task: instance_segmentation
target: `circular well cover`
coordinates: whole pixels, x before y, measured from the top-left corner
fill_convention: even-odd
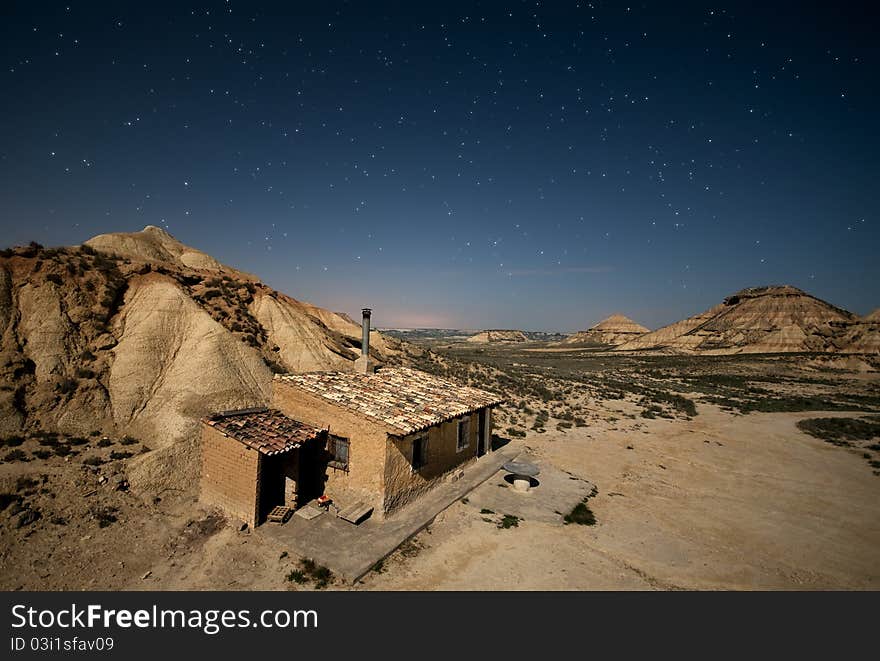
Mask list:
[[[504,463],[502,467],[505,471],[518,475],[530,477],[538,475],[540,472],[539,468],[535,465],[524,461],[512,461]]]

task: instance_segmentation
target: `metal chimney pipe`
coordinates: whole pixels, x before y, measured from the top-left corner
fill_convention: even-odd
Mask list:
[[[371,310],[370,308],[362,308],[362,333],[363,331],[362,340],[362,356],[369,357],[370,328]]]

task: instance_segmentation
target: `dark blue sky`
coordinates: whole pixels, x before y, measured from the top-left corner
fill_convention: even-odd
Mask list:
[[[271,5],[235,1],[167,4],[3,2],[0,18],[3,59],[0,75],[0,243],[73,244],[100,232],[137,230],[151,223],[298,298],[352,313],[369,304],[379,326],[511,327],[574,331],[618,310],[653,328],[700,311],[742,287],[787,282],[860,314],[880,306],[880,232],[878,228],[877,21],[864,4],[736,4],[557,2],[455,3],[288,2]]]

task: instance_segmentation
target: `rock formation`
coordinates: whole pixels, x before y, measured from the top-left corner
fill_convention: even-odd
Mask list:
[[[277,292],[247,274],[223,265],[204,253],[186,246],[159,228],[146,227],[141,233],[100,235],[78,247],[46,249],[34,244],[0,253],[0,435],[43,429],[82,435],[95,431],[138,436],[153,450],[130,462],[131,478],[154,490],[186,488],[196,473],[194,442],[199,417],[216,410],[267,404],[274,372],[349,368],[360,353],[361,327],[348,319]],[[400,346],[395,340],[372,333],[371,356],[382,363]]]
[[[848,353],[873,352],[877,350],[877,324],[868,319],[862,321],[855,315],[810,295],[792,286],[769,286],[745,289],[727,298],[721,303],[702,313],[644,335],[615,348],[619,351],[654,350],[715,355],[746,353],[810,352],[843,352]]]
[[[527,342],[528,338],[521,330],[506,330],[492,329],[483,331],[472,336],[467,339],[468,342],[481,343],[502,343]]]
[[[562,345],[598,345],[617,346],[637,338],[650,332],[650,330],[621,314],[613,314],[605,319],[586,330],[575,333],[561,342]]]

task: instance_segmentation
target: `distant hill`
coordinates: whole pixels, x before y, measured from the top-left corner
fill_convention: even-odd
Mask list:
[[[145,481],[157,489],[170,481],[191,479],[193,472],[167,469],[173,463],[195,461],[192,442],[199,417],[213,411],[268,403],[273,372],[348,368],[360,352],[361,326],[334,313],[273,290],[250,275],[224,265],[157,228],[149,227],[140,232],[100,235],[78,247],[44,249],[36,244],[0,252],[0,435],[43,429],[83,435],[96,429],[107,433],[128,433],[143,439],[155,450],[133,461]],[[401,345],[396,341],[373,332],[370,348],[381,363]]]
[[[837,341],[846,353],[880,353],[880,308],[871,313],[850,323],[841,325]]]
[[[783,285],[748,288],[728,297],[721,303],[699,314],[638,337],[614,348],[619,351],[654,350],[715,355],[746,353],[813,352],[874,353],[878,351],[878,323],[869,318],[864,319],[791,286]]]
[[[613,314],[605,319],[586,330],[575,333],[560,343],[564,345],[598,345],[617,346],[637,338],[650,332],[650,330],[621,314]]]
[[[525,333],[520,330],[508,330],[492,329],[490,330],[485,330],[470,337],[467,341],[477,343],[510,343],[527,342],[529,339]]]

